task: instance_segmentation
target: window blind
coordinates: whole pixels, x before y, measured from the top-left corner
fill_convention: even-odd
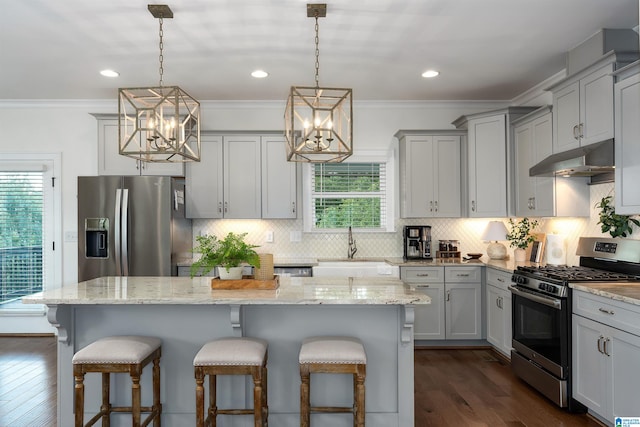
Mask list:
[[[0,303],[12,300],[43,290],[43,271],[44,267],[42,245],[43,240],[44,182],[42,171],[7,172],[0,171]]]
[[[336,229],[350,227],[364,229],[386,229],[386,193],[387,189],[386,168],[385,163],[319,163],[313,165],[311,191],[313,215],[313,224],[316,229]]]

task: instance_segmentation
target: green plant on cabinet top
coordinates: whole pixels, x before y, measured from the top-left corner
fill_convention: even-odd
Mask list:
[[[248,244],[244,240],[247,233],[237,234],[230,231],[224,239],[220,240],[214,235],[208,235],[196,236],[196,240],[198,244],[192,251],[202,254],[201,258],[192,264],[190,273],[193,278],[201,268],[204,276],[215,267],[220,266],[224,267],[227,271],[232,267],[238,267],[244,262],[256,268],[260,266],[259,256],[254,250],[257,246]]]

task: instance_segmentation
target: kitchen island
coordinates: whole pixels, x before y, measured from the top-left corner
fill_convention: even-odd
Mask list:
[[[277,290],[211,290],[211,278],[157,277],[103,277],[25,297],[22,302],[48,305],[48,321],[58,329],[58,426],[73,425],[73,380],[71,360],[75,352],[98,338],[110,335],[152,335],[162,339],[161,379],[161,399],[163,406],[163,424],[171,426],[191,426],[195,424],[195,384],[192,361],[199,348],[207,341],[226,336],[251,336],[266,339],[269,344],[268,379],[269,416],[270,426],[299,426],[299,384],[298,351],[303,338],[316,335],[350,335],[363,340],[367,355],[366,404],[366,424],[370,427],[405,427],[414,425],[413,342],[414,305],[429,304],[431,299],[398,280],[385,278],[282,278]],[[312,403],[325,406],[349,405],[352,397],[352,377],[345,375],[316,375],[312,381]],[[220,377],[219,407],[252,405],[252,390],[249,378]],[[100,375],[86,375],[85,420],[99,411]],[[130,400],[130,379],[118,374],[112,382],[112,402],[122,404]],[[352,416],[338,414],[314,414],[315,425],[352,426]],[[146,370],[142,377],[143,403],[150,400],[151,374]],[[128,425],[130,418],[123,414],[114,414],[112,426]],[[251,417],[234,417],[232,426],[252,426]]]

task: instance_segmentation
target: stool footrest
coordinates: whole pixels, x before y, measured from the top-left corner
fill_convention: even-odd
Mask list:
[[[245,415],[254,414],[254,410],[252,409],[217,409],[217,414],[236,415]]]
[[[310,407],[310,411],[312,412],[321,413],[353,413],[355,408],[351,407]]]

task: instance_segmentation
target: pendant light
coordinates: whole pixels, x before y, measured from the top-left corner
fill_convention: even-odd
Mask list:
[[[310,87],[302,86],[292,86],[287,100],[285,114],[285,135],[287,146],[287,157],[289,161],[318,163],[341,162],[353,154],[352,137],[353,120],[352,113],[352,89],[319,87],[319,33],[318,18],[326,16],[326,4],[307,4],[307,17],[315,18],[315,86]]]
[[[173,13],[168,5],[148,5],[148,9],[153,16],[159,20],[159,83],[157,87],[119,88],[119,154],[147,162],[177,162],[200,161],[201,144],[200,137],[200,103],[177,86],[163,86],[163,20],[173,18]]]

